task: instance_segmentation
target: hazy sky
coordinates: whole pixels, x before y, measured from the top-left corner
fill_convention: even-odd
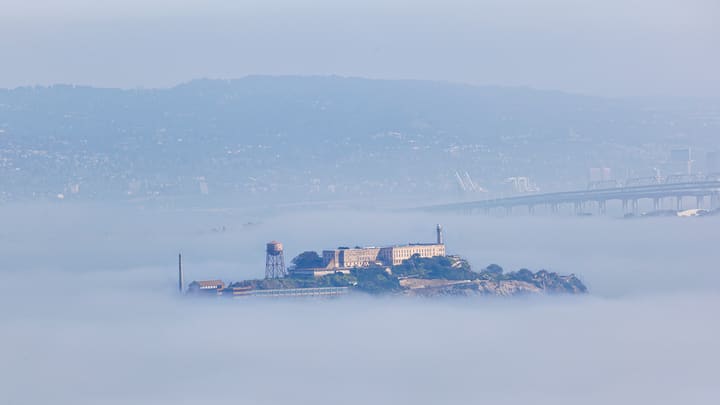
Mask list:
[[[332,74],[382,78],[434,79],[482,84],[519,85],[605,95],[695,95],[714,96],[720,93],[720,3],[716,0],[622,0],[590,1],[579,0],[397,1],[241,1],[219,0],[192,1],[2,0],[0,19],[0,88],[34,84],[71,83],[105,86],[144,87],[168,86],[195,78],[235,78],[250,74]]]

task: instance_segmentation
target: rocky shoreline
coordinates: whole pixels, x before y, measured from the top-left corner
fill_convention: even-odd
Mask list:
[[[573,275],[568,276],[557,276],[564,281],[559,285],[555,284],[545,284],[536,281],[532,282],[517,280],[490,280],[486,279],[457,281],[422,279],[409,279],[401,280],[400,284],[404,288],[403,295],[428,297],[441,296],[472,296],[476,295],[487,296],[505,296],[559,294],[582,294],[587,293],[587,288]]]
[[[352,269],[346,272],[338,272],[318,277],[291,277],[259,280],[246,280],[229,284],[219,295],[230,293],[237,295],[259,295],[263,292],[302,291],[306,289],[334,289],[341,288],[349,293],[353,291],[375,295],[420,296],[424,297],[447,296],[506,296],[564,294],[585,294],[589,290],[575,274],[562,275],[544,270],[535,272],[525,269],[506,273],[499,265],[492,264],[478,272],[472,270],[469,263],[459,256],[442,256],[427,258],[414,256],[399,265],[388,267],[378,266]]]

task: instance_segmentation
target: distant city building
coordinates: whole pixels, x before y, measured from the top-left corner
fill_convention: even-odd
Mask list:
[[[520,176],[522,177],[511,177],[506,179],[506,182],[512,185],[514,192],[519,193],[523,193],[536,192],[540,189],[534,184],[530,181],[529,177]]]
[[[673,149],[670,153],[670,157],[671,161],[678,162],[686,162],[691,160],[691,148],[680,148],[678,149]]]
[[[201,176],[197,178],[199,183],[200,193],[204,195],[208,195],[209,193],[209,189],[207,181],[205,177]]]
[[[678,148],[670,151],[670,158],[668,162],[666,170],[668,174],[675,175],[688,175],[692,174],[692,153],[691,148]]]
[[[720,152],[716,151],[710,151],[712,152],[707,152],[706,157],[706,173],[720,173]]]
[[[589,169],[589,182],[600,182],[611,181],[612,177],[611,169],[607,167],[594,167]]]

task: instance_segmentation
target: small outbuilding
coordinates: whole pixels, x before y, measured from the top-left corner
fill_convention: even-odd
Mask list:
[[[188,287],[188,293],[195,294],[199,294],[220,295],[225,287],[225,283],[221,280],[201,280],[191,282]]]

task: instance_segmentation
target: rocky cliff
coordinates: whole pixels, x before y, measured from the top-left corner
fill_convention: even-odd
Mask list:
[[[554,273],[541,271],[534,274],[533,280],[528,281],[513,279],[499,279],[453,280],[410,278],[401,280],[400,283],[403,288],[402,294],[410,296],[470,296],[474,295],[495,296],[511,296],[535,294],[585,294],[588,290],[575,275],[565,276],[558,276]],[[544,274],[557,276],[550,281],[543,277]]]

